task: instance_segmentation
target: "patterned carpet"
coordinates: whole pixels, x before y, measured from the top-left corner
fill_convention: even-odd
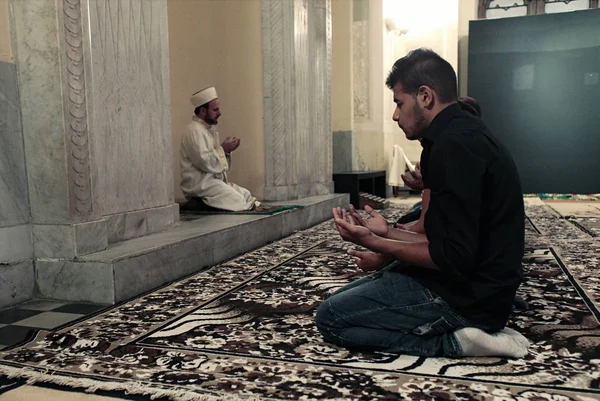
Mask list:
[[[529,310],[514,312],[508,325],[526,335],[532,343],[530,355],[521,360],[494,358],[425,358],[393,354],[352,352],[324,343],[314,325],[314,310],[331,291],[363,275],[346,253],[349,245],[341,241],[330,221],[284,239],[55,332],[40,332],[32,342],[0,354],[0,374],[90,390],[125,390],[130,393],[185,400],[456,400],[522,400],[588,401],[600,399],[600,274],[600,240],[546,206],[527,206],[527,248],[524,260],[526,280],[518,292],[529,304]],[[407,209],[396,208],[384,211],[387,218],[394,219]]]
[[[538,193],[536,194],[526,194],[525,197],[530,197],[539,198],[543,200],[558,200],[581,201],[596,201],[600,200],[600,194],[571,194],[549,193]]]

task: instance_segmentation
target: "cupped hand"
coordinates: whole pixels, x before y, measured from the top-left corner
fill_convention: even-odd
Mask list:
[[[239,147],[240,143],[240,139],[236,137],[228,136],[223,140],[223,141],[221,145],[222,146],[225,153],[230,153],[237,149]]]
[[[343,240],[354,243],[358,245],[362,245],[366,239],[372,235],[371,231],[367,228],[362,226],[355,221],[351,215],[344,209],[338,207],[333,209],[333,216],[336,227]]]
[[[367,228],[374,234],[383,237],[387,237],[390,227],[386,219],[378,213],[371,207],[367,205],[363,209],[369,214],[370,218],[364,219],[356,210],[353,205],[350,205],[350,214],[355,221],[362,226]]]
[[[375,271],[380,269],[384,267],[389,264],[389,259],[383,255],[367,251],[348,250],[348,254],[355,257],[356,265],[361,269],[365,271]]]
[[[422,177],[420,164],[421,163],[417,162],[415,170],[409,174],[402,174],[401,177],[404,183],[410,188],[414,190],[424,190],[423,178]]]

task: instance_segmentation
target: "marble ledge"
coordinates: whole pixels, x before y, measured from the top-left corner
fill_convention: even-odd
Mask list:
[[[107,233],[107,221],[102,219],[100,220],[76,224],[58,225],[51,225],[33,224],[33,240],[35,252],[35,257],[42,259],[47,258],[68,259],[76,257],[80,257],[84,255],[101,251],[107,248],[108,244]]]
[[[110,244],[128,240],[167,230],[179,221],[179,208],[178,204],[172,204],[170,205],[148,209],[134,211],[106,216],[108,226],[107,230],[108,240]]]
[[[37,285],[41,296],[49,298],[106,303],[113,303],[125,300],[239,255],[330,218],[332,207],[348,204],[348,194],[337,194],[312,197],[288,202],[306,207],[274,215],[207,215],[191,221],[184,222],[170,231],[133,239],[110,246],[107,250],[80,257],[76,260],[40,260],[36,266]]]
[[[264,204],[291,205],[305,206],[304,208],[273,215],[206,215],[194,220],[182,222],[174,229],[142,237],[135,238],[110,245],[106,250],[83,256],[79,259],[83,261],[110,261],[115,262],[172,246],[181,242],[199,239],[210,240],[215,237],[218,241],[230,238],[243,238],[247,242],[248,238],[257,237],[257,243],[268,238],[272,240],[280,238],[296,230],[308,227],[330,218],[332,208],[338,206],[347,206],[349,202],[348,194],[327,194],[288,201],[270,202]],[[234,244],[233,249],[249,249],[242,245],[238,246]],[[262,230],[261,234],[257,235],[257,227]],[[237,231],[242,234],[234,234],[233,231]],[[253,244],[254,240],[247,243]]]

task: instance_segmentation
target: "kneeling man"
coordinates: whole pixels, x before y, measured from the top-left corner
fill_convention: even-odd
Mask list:
[[[221,143],[216,128],[218,120],[221,115],[220,104],[215,88],[210,87],[193,94],[190,100],[195,109],[193,119],[187,126],[181,141],[181,189],[188,202],[185,208],[194,209],[204,207],[233,211],[251,210],[258,205],[257,199],[251,195],[248,190],[228,181],[227,174],[230,168],[231,153],[240,146],[240,139],[235,137],[226,137]]]

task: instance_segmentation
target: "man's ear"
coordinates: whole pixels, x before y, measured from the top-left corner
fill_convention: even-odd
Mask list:
[[[432,108],[435,102],[435,93],[429,86],[423,85],[419,87],[419,88],[417,96],[419,101],[420,102],[422,107],[430,109],[431,108]]]

